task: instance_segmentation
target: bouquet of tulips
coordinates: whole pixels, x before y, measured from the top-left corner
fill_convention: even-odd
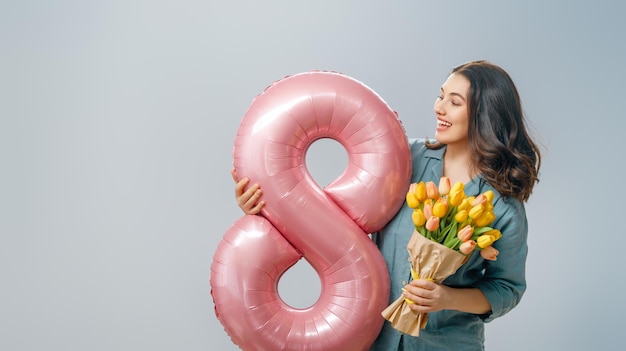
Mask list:
[[[490,190],[476,196],[466,196],[463,183],[459,182],[451,186],[449,178],[442,176],[438,185],[431,181],[411,184],[406,196],[406,203],[413,211],[412,218],[415,228],[407,247],[411,264],[411,274],[413,279],[426,279],[439,283],[456,272],[474,250],[479,250],[482,257],[488,260],[496,260],[498,252],[491,244],[502,236],[500,231],[489,226],[495,219],[492,202],[495,194]],[[427,314],[414,312],[407,306],[415,302],[400,296],[382,312],[383,317],[390,321],[393,327],[404,333],[416,336],[427,324]]]

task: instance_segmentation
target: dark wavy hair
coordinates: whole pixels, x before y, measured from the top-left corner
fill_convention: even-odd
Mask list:
[[[486,61],[472,61],[454,68],[451,72],[462,75],[469,80],[470,86],[468,99],[469,111],[468,141],[472,166],[503,196],[510,196],[524,202],[528,200],[535,184],[539,182],[538,176],[541,163],[541,157],[539,149],[528,134],[519,94],[512,79],[506,71],[499,67]],[[432,148],[441,148],[443,144],[435,143],[428,146]]]

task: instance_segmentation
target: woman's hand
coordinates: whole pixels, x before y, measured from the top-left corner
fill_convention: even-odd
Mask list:
[[[262,194],[262,191],[259,184],[253,184],[247,189],[245,189],[249,182],[249,178],[244,178],[238,181],[234,167],[231,171],[232,177],[236,184],[235,187],[235,195],[238,205],[245,214],[258,214],[266,203],[263,201],[259,201]]]
[[[416,312],[423,313],[433,312],[447,309],[476,314],[485,314],[491,311],[491,305],[481,290],[474,288],[453,288],[442,284],[438,284],[425,279],[417,279],[404,286],[403,296],[415,302],[414,304],[408,304],[409,308]]]
[[[403,296],[416,303],[408,305],[412,310],[421,313],[433,312],[449,308],[447,302],[449,301],[447,292],[450,288],[440,284],[435,283],[425,279],[417,279],[412,281],[404,287]]]

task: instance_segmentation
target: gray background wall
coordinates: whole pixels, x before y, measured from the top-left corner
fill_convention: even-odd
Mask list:
[[[600,342],[605,350],[619,349],[625,308],[623,287],[623,175],[625,54],[623,38],[625,6],[615,1],[210,1],[3,1],[0,10],[0,350],[236,350],[214,314],[208,281],[212,256],[223,233],[241,214],[234,201],[230,173],[233,141],[240,120],[253,98],[272,82],[291,74],[317,69],[340,71],[374,88],[397,112],[410,136],[430,137],[435,133],[432,103],[450,68],[467,60],[488,59],[506,68],[517,82],[532,129],[544,148],[542,179],[527,207],[530,226],[527,293],[518,308],[487,326],[488,350],[591,350]],[[305,263],[298,263],[281,281],[280,290],[287,302],[303,307],[316,301],[320,282]],[[309,167],[323,185],[339,173],[346,159],[335,144],[322,141],[312,146]]]

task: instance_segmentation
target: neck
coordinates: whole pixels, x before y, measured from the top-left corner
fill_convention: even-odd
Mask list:
[[[443,175],[450,178],[452,184],[459,182],[468,183],[476,174],[471,165],[471,160],[469,156],[469,149],[466,145],[447,144],[444,156],[444,160]]]

